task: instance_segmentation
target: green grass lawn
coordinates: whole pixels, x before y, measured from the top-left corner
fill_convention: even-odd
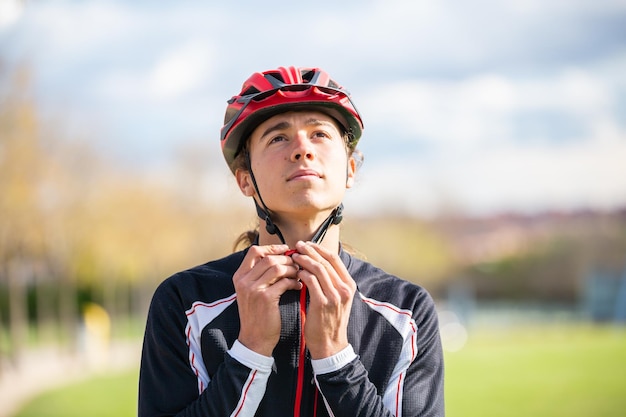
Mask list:
[[[89,380],[44,393],[38,396],[19,412],[17,416],[24,417],[132,417],[137,415],[136,407],[138,372],[135,370],[119,374],[101,375]]]
[[[626,328],[582,326],[542,326],[534,327],[487,329],[470,331],[468,343],[461,351],[446,353],[446,401],[448,417],[543,417],[587,417],[591,416],[614,417],[623,416],[626,409]],[[72,417],[76,416],[105,417],[131,417],[136,415],[137,370],[122,374],[96,377],[88,381],[42,394],[25,407],[16,417]]]
[[[529,327],[470,332],[468,343],[462,351],[446,354],[446,404],[449,417],[491,416],[576,417],[600,416],[604,417],[623,416],[626,408],[626,328],[579,326],[546,326],[542,327]]]

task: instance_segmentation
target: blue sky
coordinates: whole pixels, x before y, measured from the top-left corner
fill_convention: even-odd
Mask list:
[[[606,209],[626,204],[626,3],[622,0],[492,0],[320,1],[312,3],[234,1],[230,2],[152,1],[28,1],[0,0],[0,62],[11,67],[25,62],[32,67],[35,91],[43,109],[122,159],[140,161],[146,172],[167,177],[169,158],[182,146],[205,146],[208,192],[231,193],[235,187],[220,185],[231,180],[219,152],[218,137],[226,102],[251,73],[282,65],[321,66],[350,91],[366,123],[360,147],[366,158],[356,187],[350,191],[345,205],[352,211],[384,210],[428,216],[451,210],[480,214],[504,210],[527,211],[584,208]]]

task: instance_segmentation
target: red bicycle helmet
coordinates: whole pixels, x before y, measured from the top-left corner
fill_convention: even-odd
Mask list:
[[[279,67],[279,68],[254,74],[246,80],[240,93],[229,100],[221,133],[221,145],[224,156],[229,166],[233,171],[233,162],[247,138],[254,128],[273,115],[291,110],[310,108],[324,112],[335,118],[351,136],[351,145],[355,146],[361,135],[363,127],[361,118],[347,91],[337,83],[324,71],[318,68]]]

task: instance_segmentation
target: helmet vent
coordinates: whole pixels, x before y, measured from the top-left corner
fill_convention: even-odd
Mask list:
[[[285,81],[281,73],[279,72],[267,72],[265,75],[266,77],[269,76],[281,82],[281,83],[285,83]]]
[[[261,91],[256,88],[257,87],[251,86],[241,93],[241,96],[245,96],[259,93]]]
[[[314,76],[315,72],[311,70],[304,70],[303,72],[302,70],[301,76],[304,82],[306,83],[310,83]]]

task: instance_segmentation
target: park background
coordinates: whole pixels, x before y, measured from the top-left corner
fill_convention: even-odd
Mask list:
[[[287,65],[323,67],[351,92],[366,124],[360,148],[365,158],[356,186],[347,193],[343,239],[371,262],[427,288],[437,301],[446,356],[448,416],[500,416],[621,415],[626,405],[626,181],[626,5],[620,0],[336,1],[295,4],[285,2],[59,1],[0,1],[0,413],[11,417],[24,405],[21,416],[135,415],[137,368],[144,321],[152,292],[165,277],[179,270],[228,254],[237,235],[257,223],[250,202],[240,195],[220,153],[218,138],[226,102],[252,72]]]

